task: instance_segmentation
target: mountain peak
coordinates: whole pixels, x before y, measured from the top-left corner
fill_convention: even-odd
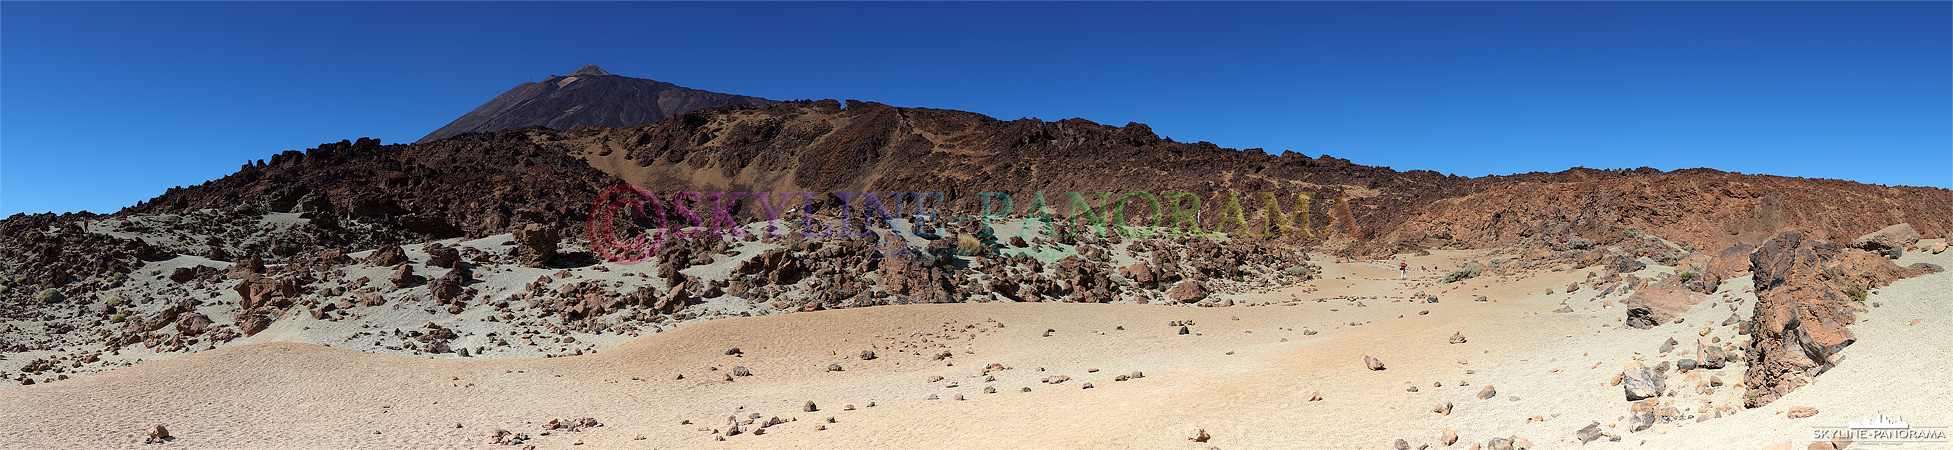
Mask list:
[[[594,64],[590,64],[581,67],[581,68],[569,75],[572,76],[585,76],[608,75],[612,75]]]
[[[488,132],[518,127],[538,125],[564,131],[584,124],[613,127],[652,124],[671,116],[706,108],[737,104],[764,105],[773,101],[757,97],[703,91],[657,81],[614,75],[594,65],[585,65],[568,76],[554,77],[548,82],[522,83],[415,142],[426,143],[468,132]]]

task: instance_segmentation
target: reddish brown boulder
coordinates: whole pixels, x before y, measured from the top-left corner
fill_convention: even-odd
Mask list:
[[[1900,223],[1858,237],[1851,242],[1850,247],[1878,252],[1889,249],[1902,248],[1914,244],[1921,238],[1921,234],[1906,223]]]
[[[181,335],[192,336],[201,334],[209,330],[213,322],[206,316],[202,314],[194,312],[189,312],[180,316],[176,322],[176,328]]]
[[[449,268],[453,268],[460,260],[460,253],[456,248],[430,245],[426,250],[428,257],[428,265],[436,267]]]
[[[249,337],[254,335],[266,329],[274,320],[266,313],[262,311],[251,311],[242,315],[236,319],[237,326],[244,336]]]
[[[667,314],[673,314],[678,312],[693,301],[694,299],[686,289],[673,289],[669,294],[659,299],[654,306],[655,311]]]
[[[1761,245],[1751,256],[1758,302],[1750,325],[1750,345],[1744,356],[1749,364],[1744,383],[1753,395],[1746,398],[1746,407],[1757,407],[1767,404],[1833,367],[1835,354],[1856,340],[1847,327],[1854,322],[1854,297],[1902,278],[1937,272],[1938,267],[1921,263],[1902,269],[1876,253],[1809,238],[1798,232],[1783,232]]]
[[[404,288],[417,283],[420,277],[414,274],[411,265],[403,263],[394,267],[394,274],[388,279],[395,288]]]
[[[406,261],[406,256],[403,249],[397,245],[392,245],[374,251],[369,257],[367,261],[369,266],[380,267],[394,266],[402,263]]]
[[[1120,275],[1125,277],[1135,283],[1142,285],[1150,285],[1158,281],[1155,271],[1149,266],[1143,263],[1136,263],[1120,269]]]
[[[444,303],[460,296],[464,285],[472,279],[471,270],[463,263],[456,266],[441,277],[429,282],[428,287],[431,295],[438,301]]]
[[[555,229],[531,222],[515,232],[515,240],[520,264],[529,267],[544,267],[556,256],[558,244],[561,238],[560,234]]]
[[[231,278],[241,279],[246,278],[253,274],[263,274],[267,271],[262,259],[255,255],[250,257],[231,266],[227,272],[227,276]]]
[[[263,306],[273,306],[280,307],[289,306],[289,298],[296,296],[297,286],[293,281],[286,279],[276,279],[256,274],[251,274],[234,288],[240,298],[240,309],[253,309]]]
[[[1707,298],[1704,294],[1683,288],[1672,278],[1637,290],[1622,302],[1628,307],[1626,324],[1638,328],[1645,329],[1669,322]]]
[[[1184,280],[1173,285],[1166,293],[1169,298],[1182,303],[1194,303],[1203,300],[1209,296],[1211,292],[1201,282],[1192,280]]]

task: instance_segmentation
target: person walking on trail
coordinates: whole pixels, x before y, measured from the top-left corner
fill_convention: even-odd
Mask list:
[[[1400,279],[1407,279],[1407,262],[1403,261],[1400,261]]]

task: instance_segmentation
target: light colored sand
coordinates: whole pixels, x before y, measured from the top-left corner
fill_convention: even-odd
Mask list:
[[[1426,268],[1409,281],[1396,281],[1395,260],[1324,263],[1326,278],[1278,292],[1241,297],[1241,301],[1284,302],[1284,306],[1205,308],[1104,304],[966,304],[889,306],[706,321],[672,329],[592,355],[544,359],[424,359],[277,342],[223,348],[47,384],[0,388],[0,448],[483,448],[496,427],[529,434],[540,448],[1157,448],[1388,448],[1393,439],[1437,446],[1439,429],[1458,429],[1461,449],[1494,437],[1520,435],[1542,448],[1581,447],[1571,432],[1596,420],[1623,440],[1587,444],[1603,448],[1755,448],[1807,434],[1810,424],[1840,425],[1876,410],[1904,416],[1918,424],[1948,425],[1946,370],[1953,362],[1943,346],[1922,346],[1951,336],[1948,272],[1900,282],[1869,299],[1883,303],[1854,328],[1861,338],[1838,369],[1768,407],[1701,423],[1664,424],[1649,432],[1625,432],[1626,401],[1606,380],[1632,360],[1671,361],[1683,356],[1654,354],[1662,340],[1673,337],[1689,348],[1703,325],[1725,342],[1739,337],[1719,322],[1734,311],[1746,317],[1753,302],[1738,279],[1684,317],[1686,323],[1646,330],[1622,329],[1618,294],[1597,300],[1594,291],[1561,292],[1594,269],[1483,277],[1440,287],[1433,280],[1465,259],[1490,260],[1491,251],[1448,251],[1408,260]],[[724,429],[728,416],[753,414],[797,420],[719,442],[701,428]],[[542,422],[588,416],[607,426],[541,436]],[[1713,395],[1682,394],[1677,405],[1736,404],[1740,389],[1725,388]],[[139,445],[148,424],[165,423],[180,438],[165,445]],[[1818,406],[1823,414],[1796,422],[1771,413],[1791,405]],[[1185,426],[1203,426],[1213,439],[1197,444],[1182,438]],[[1440,295],[1440,304],[1410,303],[1406,297],[1420,290]],[[992,361],[1010,367],[986,383],[980,370]],[[1916,259],[1953,267],[1951,254],[1907,256]],[[722,381],[733,365],[750,368],[755,376]],[[1449,417],[1429,412],[1438,400],[1457,405]],[[1193,335],[1177,335],[1174,320],[1194,320]],[[1364,355],[1382,359],[1388,370],[1365,370]],[[1488,401],[1473,397],[1486,384],[1500,393]],[[1145,378],[1113,382],[1114,375],[1143,370]],[[1053,374],[1073,378],[1057,386],[1037,381]],[[1469,343],[1446,344],[1453,331],[1463,331]],[[882,358],[865,362],[853,356],[874,349]],[[1724,370],[1724,380],[1742,372],[1739,363]],[[937,362],[929,357],[946,349],[955,356]],[[1681,386],[1681,375],[1670,372],[1669,386]],[[1565,302],[1575,313],[1551,313]],[[823,410],[802,412],[810,399]]]

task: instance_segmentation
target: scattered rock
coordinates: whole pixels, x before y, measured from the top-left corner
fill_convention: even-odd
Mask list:
[[[1630,412],[1628,420],[1628,432],[1638,432],[1652,427],[1656,419],[1655,413],[1657,408],[1655,400],[1651,399],[1632,403],[1630,406]]]
[[[150,429],[147,437],[144,442],[145,444],[162,443],[175,439],[166,428],[164,424],[155,424]]]
[[[1798,419],[1810,417],[1818,414],[1819,410],[1815,407],[1801,406],[1792,406],[1787,411],[1786,416],[1792,419]]]
[[[1467,339],[1463,336],[1461,331],[1456,331],[1449,339],[1449,344],[1459,344],[1466,343]]]
[[[1366,355],[1364,358],[1365,365],[1369,370],[1376,371],[1385,370],[1385,365],[1378,360],[1370,356]]]
[[[1447,401],[1443,401],[1435,405],[1433,409],[1434,412],[1441,415],[1449,415],[1453,408],[1452,402]]]
[[[1185,431],[1185,436],[1188,440],[1196,442],[1205,442],[1209,440],[1211,436],[1202,428],[1198,427],[1188,427]]]
[[[1488,385],[1481,389],[1481,391],[1477,394],[1477,398],[1482,399],[1489,399],[1495,397],[1497,393],[1493,386]]]
[[[1623,372],[1623,385],[1626,399],[1631,401],[1640,400],[1660,395],[1665,388],[1664,382],[1660,373],[1636,361],[1626,366]]]

